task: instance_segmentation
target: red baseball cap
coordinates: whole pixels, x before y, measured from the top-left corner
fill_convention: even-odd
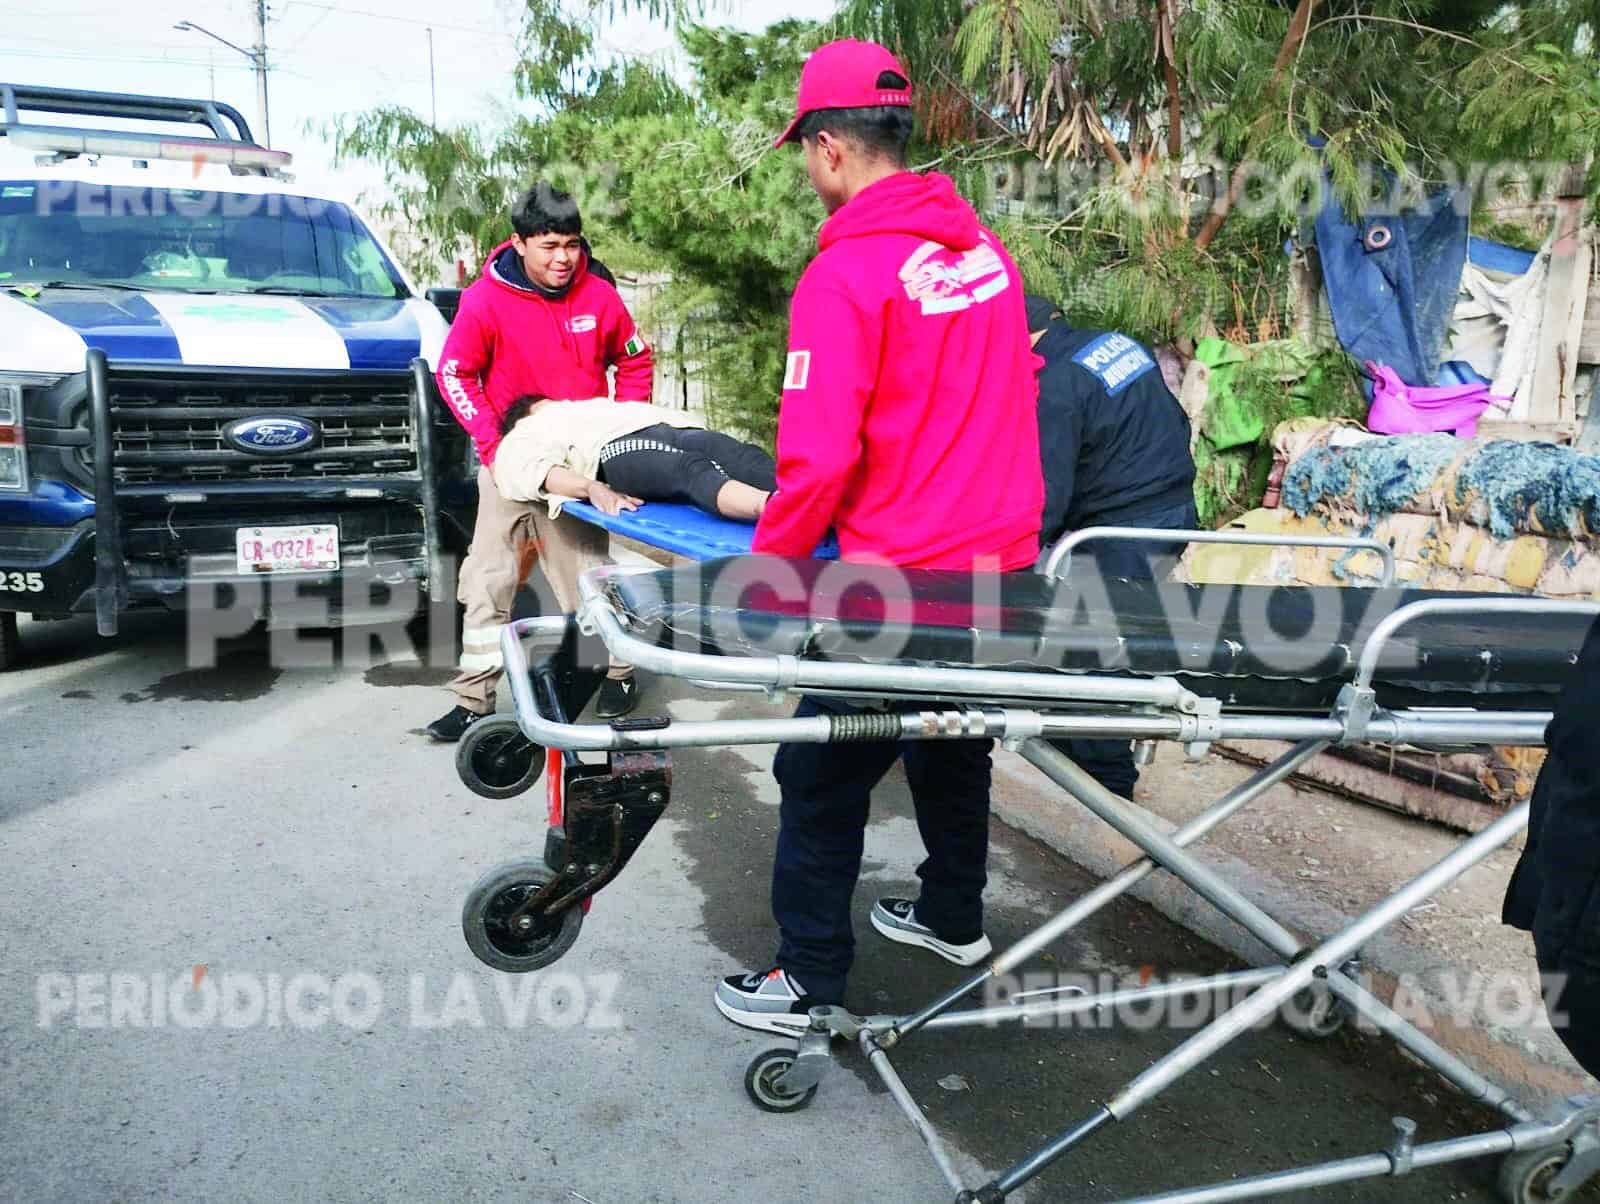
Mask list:
[[[906,71],[891,52],[877,43],[843,39],[820,46],[808,58],[803,68],[799,84],[795,117],[773,145],[780,146],[792,140],[800,123],[807,114],[816,110],[911,105],[911,87],[885,89],[878,86],[879,77],[885,72],[892,72],[909,81]]]

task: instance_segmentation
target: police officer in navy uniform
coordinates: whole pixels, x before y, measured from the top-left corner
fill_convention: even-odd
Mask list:
[[[1046,495],[1040,539],[1043,556],[1067,533],[1094,525],[1193,530],[1199,522],[1193,492],[1195,475],[1188,418],[1167,386],[1151,351],[1124,334],[1072,328],[1055,302],[1030,294],[1026,311],[1035,352],[1045,361],[1039,373],[1038,423]],[[1074,553],[1075,574],[1093,562],[1106,577],[1165,579],[1182,554],[1185,543],[1155,544],[1095,539]],[[1127,740],[1058,740],[1055,744],[1112,792],[1130,798],[1138,775]]]

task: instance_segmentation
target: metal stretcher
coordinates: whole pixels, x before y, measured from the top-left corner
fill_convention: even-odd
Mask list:
[[[680,722],[663,718],[588,724],[567,723],[559,686],[577,636],[567,617],[525,619],[506,628],[502,643],[516,711],[500,730],[550,754],[551,826],[544,857],[491,870],[469,895],[462,917],[469,944],[489,964],[520,971],[548,964],[571,947],[591,895],[617,874],[668,803],[671,749],[755,743],[998,738],[1145,853],[939,997],[909,1015],[855,1015],[840,1007],[815,1008],[799,1044],[762,1052],[747,1070],[745,1088],[760,1108],[786,1113],[809,1105],[829,1067],[835,1037],[856,1043],[929,1149],[959,1204],[1000,1202],[1093,1136],[1120,1123],[1249,1029],[1298,1005],[1300,1030],[1326,1036],[1353,1014],[1394,1040],[1463,1092],[1504,1115],[1502,1128],[1421,1144],[1410,1121],[1398,1120],[1391,1144],[1370,1154],[1140,1199],[1195,1203],[1255,1198],[1502,1154],[1501,1190],[1515,1204],[1561,1199],[1600,1171],[1600,1099],[1576,1099],[1541,1119],[1359,985],[1359,949],[1377,933],[1453,882],[1528,824],[1523,803],[1339,931],[1308,945],[1194,855],[1190,847],[1329,745],[1377,741],[1433,749],[1542,744],[1554,699],[1600,606],[1517,597],[1437,594],[1395,589],[1389,550],[1365,540],[1314,539],[1381,560],[1378,588],[1191,586],[1104,579],[1070,567],[1073,546],[1114,533],[1091,528],[1057,546],[1041,573],[962,574],[744,556],[662,571],[601,570],[584,577],[577,627],[627,663],[712,690],[829,695],[879,703],[854,714]],[[965,1026],[1036,1022],[1195,995],[1230,997],[1249,994],[1011,1168],[981,1186],[964,1184],[945,1146],[895,1071],[889,1053],[912,1037]],[[1233,973],[1092,995],[1076,988],[974,1008],[969,997],[1023,965],[1158,869],[1174,876],[1273,950],[1274,963]],[[1141,807],[1110,793],[1046,740],[1061,737],[1178,741],[1197,757],[1215,740],[1270,738],[1295,746],[1173,832]],[[1261,536],[1176,532],[1191,541],[1260,542]],[[1170,542],[1176,533],[1116,531],[1118,537]],[[607,753],[604,768],[579,761],[582,751]],[[1051,1198],[1071,1198],[1068,1177],[1055,1184]]]

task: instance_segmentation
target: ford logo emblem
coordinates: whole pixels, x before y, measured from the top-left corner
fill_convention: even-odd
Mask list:
[[[237,450],[254,455],[278,455],[306,450],[316,445],[320,438],[320,429],[314,422],[292,416],[256,416],[232,422],[224,428],[223,435],[226,442]]]

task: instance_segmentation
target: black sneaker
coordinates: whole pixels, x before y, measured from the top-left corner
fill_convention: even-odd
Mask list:
[[[714,993],[714,1002],[719,1012],[734,1023],[748,1028],[789,1036],[798,1036],[809,1028],[808,1010],[825,1002],[806,994],[801,984],[780,968],[775,967],[767,971],[732,975],[719,982]]]
[[[916,919],[913,900],[885,897],[877,900],[870,914],[871,924],[883,936],[894,941],[929,950],[959,966],[972,966],[983,960],[993,950],[990,941],[981,933],[971,942],[956,942],[944,940]]]
[[[595,704],[595,713],[598,717],[608,719],[621,717],[631,712],[637,704],[638,685],[634,675],[623,678],[607,678],[602,684],[598,692]]]
[[[457,743],[469,727],[488,716],[472,711],[458,704],[448,712],[427,726],[426,731],[433,741],[444,743]]]

